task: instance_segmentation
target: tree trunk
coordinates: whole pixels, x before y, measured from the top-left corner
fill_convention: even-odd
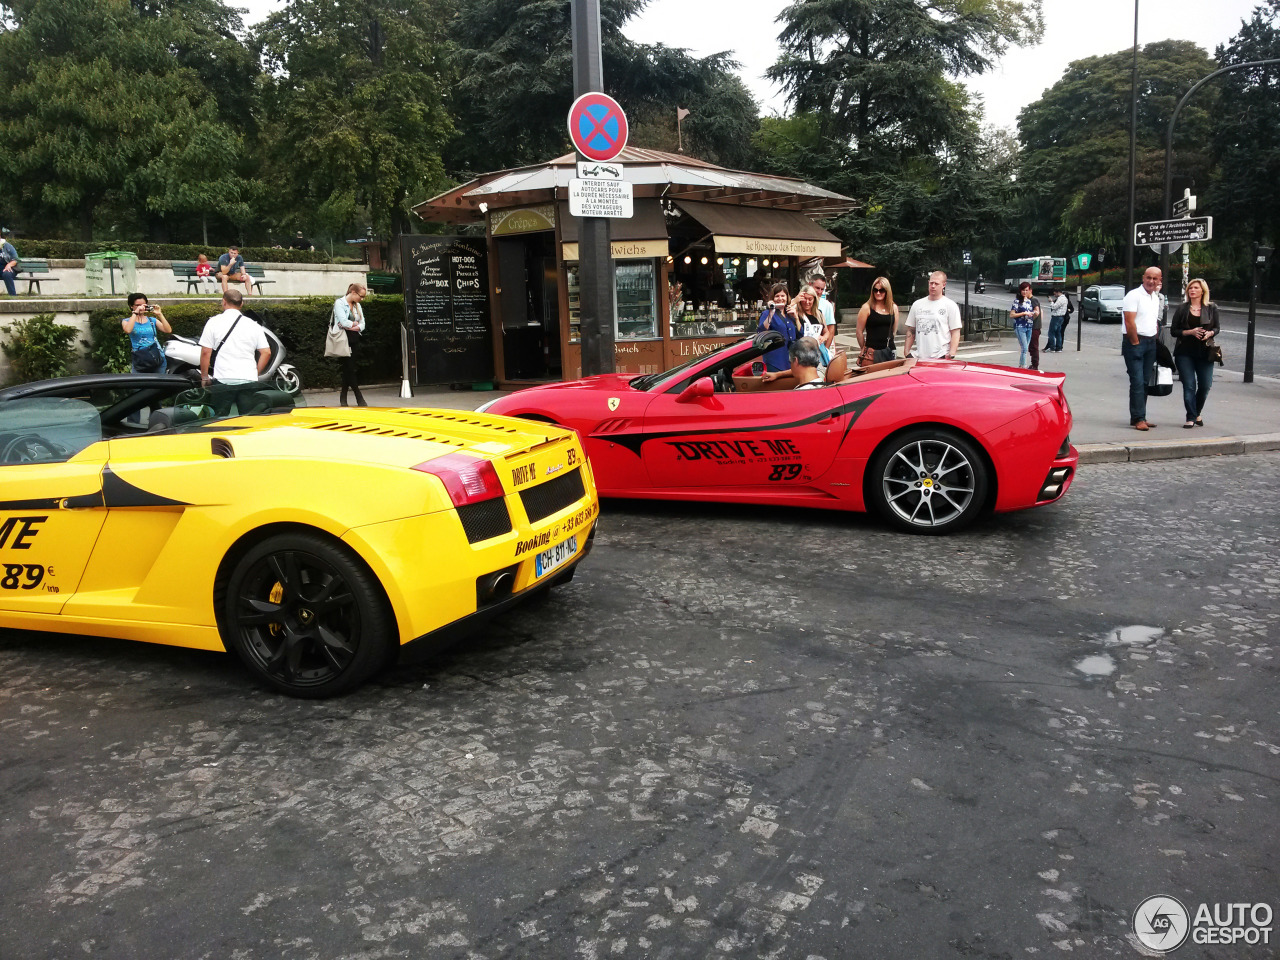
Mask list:
[[[96,199],[92,200],[87,199],[82,202],[79,211],[79,219],[81,240],[87,242],[92,240],[94,214],[96,206]]]

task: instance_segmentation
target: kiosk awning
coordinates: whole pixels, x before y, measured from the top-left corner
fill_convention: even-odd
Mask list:
[[[756,256],[837,257],[841,256],[841,241],[801,212],[675,199],[675,204],[685,213],[700,223],[713,236],[715,252]]]
[[[634,216],[630,218],[615,218],[610,221],[611,256],[615,259],[629,259],[666,257],[669,251],[666,225],[659,200],[655,198],[637,198],[634,202]],[[562,258],[566,261],[577,261],[579,257],[579,220],[569,215],[568,204],[562,201],[558,206],[558,215],[561,226]]]

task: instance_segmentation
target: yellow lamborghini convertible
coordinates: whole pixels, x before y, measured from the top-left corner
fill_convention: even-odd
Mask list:
[[[0,627],[118,637],[213,650],[233,650],[264,683],[293,696],[320,698],[346,692],[389,665],[404,646],[440,646],[477,622],[546,587],[567,581],[591,545],[599,508],[592,474],[575,433],[533,422],[445,409],[299,408],[299,398],[254,384],[198,389],[183,377],[159,374],[77,376],[0,390]]]

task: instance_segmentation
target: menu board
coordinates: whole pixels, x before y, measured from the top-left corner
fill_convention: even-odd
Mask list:
[[[414,341],[414,383],[423,385],[477,382],[493,379],[493,346],[490,327],[486,254],[484,238],[473,238],[402,235],[401,249],[405,283],[405,317]]]

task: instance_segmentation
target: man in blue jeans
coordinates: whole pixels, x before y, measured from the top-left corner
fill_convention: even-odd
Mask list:
[[[1144,273],[1141,286],[1128,292],[1122,304],[1124,329],[1121,351],[1126,365],[1130,387],[1129,408],[1131,425],[1138,431],[1147,431],[1157,425],[1146,419],[1146,388],[1149,377],[1154,377],[1156,364],[1156,347],[1161,304],[1159,292],[1162,282],[1161,269],[1149,266]]]

